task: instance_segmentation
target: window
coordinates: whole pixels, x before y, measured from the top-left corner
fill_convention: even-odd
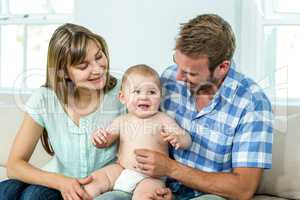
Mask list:
[[[73,0],[66,0],[62,1],[58,0],[0,0],[0,90],[10,90],[14,88],[25,90],[39,87],[45,82],[46,68],[47,49],[50,38],[54,30],[61,24],[72,20],[73,8]]]
[[[243,1],[241,27],[241,65],[247,65],[245,71],[249,72],[261,86],[265,89],[267,94],[273,103],[295,104],[299,104],[300,100],[300,93],[298,88],[299,82],[300,67],[298,65],[298,61],[300,49],[300,1],[294,0],[257,0],[255,1]]]

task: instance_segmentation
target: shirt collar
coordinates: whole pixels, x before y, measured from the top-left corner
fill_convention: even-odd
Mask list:
[[[240,74],[231,66],[223,82],[216,95],[216,97],[219,96],[223,99],[231,103],[235,96],[236,90],[238,87],[239,83],[242,78],[242,75]]]

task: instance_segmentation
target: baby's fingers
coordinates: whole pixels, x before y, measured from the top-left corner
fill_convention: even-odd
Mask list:
[[[100,138],[102,137],[97,136],[92,138],[95,140],[96,146],[97,144],[100,145],[104,144],[104,141]]]
[[[173,135],[169,135],[169,136],[163,138],[163,139],[165,142],[169,142],[175,139],[176,139]]]
[[[162,131],[160,133],[163,138],[164,136],[164,138],[169,136],[170,134],[168,132]]]

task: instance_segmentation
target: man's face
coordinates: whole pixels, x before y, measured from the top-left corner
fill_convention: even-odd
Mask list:
[[[209,61],[207,57],[208,56],[201,56],[197,58],[191,58],[183,54],[178,50],[176,50],[174,56],[174,62],[178,65],[176,77],[176,80],[181,81],[185,83],[187,87],[193,91],[203,84],[205,84],[208,82],[218,82],[214,79],[216,79],[213,74],[209,71]]]

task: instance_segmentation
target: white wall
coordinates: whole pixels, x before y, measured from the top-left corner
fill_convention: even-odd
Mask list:
[[[74,22],[88,27],[93,31],[100,34],[106,38],[110,49],[111,57],[111,68],[121,75],[128,66],[140,63],[148,64],[155,68],[160,72],[166,67],[172,63],[172,50],[174,47],[175,39],[181,23],[185,22],[189,19],[203,13],[215,13],[223,17],[232,25],[235,30],[239,30],[237,24],[239,17],[235,17],[239,12],[238,2],[241,0],[228,0],[224,1],[216,0],[122,0],[88,0],[75,0],[75,20]],[[13,94],[0,93],[0,123],[4,132],[0,134],[7,134],[13,136],[19,127],[22,118],[21,109],[17,107]],[[5,152],[8,153],[8,148]]]
[[[149,65],[161,72],[166,67],[172,63],[172,51],[174,47],[176,37],[181,23],[185,22],[189,19],[204,13],[214,13],[219,15],[226,19],[233,26],[234,30],[238,30],[237,24],[239,17],[235,17],[239,4],[239,0],[228,0],[224,1],[216,0],[127,0],[111,0],[107,1],[93,0],[88,1],[82,0],[77,0],[75,6],[75,23],[83,25],[100,34],[106,39],[110,49],[111,57],[111,68],[123,72],[128,66],[140,63],[144,63]]]
[[[174,47],[176,37],[181,23],[187,22],[191,18],[204,13],[214,13],[219,15],[226,19],[232,26],[239,38],[240,0],[156,0],[88,0],[75,0],[75,18],[74,22],[83,25],[100,34],[107,40],[110,49],[111,59],[111,68],[121,76],[124,71],[128,66],[140,63],[144,63],[150,65],[155,68],[161,73],[163,69],[172,63],[172,51]],[[16,107],[14,96],[6,94],[0,94],[0,123],[6,134],[14,134],[16,131],[22,118],[20,115],[20,108]],[[7,109],[11,109],[9,118],[6,117]],[[14,113],[19,120],[14,120]],[[236,55],[240,54],[236,51]],[[10,104],[10,108],[6,107]]]

